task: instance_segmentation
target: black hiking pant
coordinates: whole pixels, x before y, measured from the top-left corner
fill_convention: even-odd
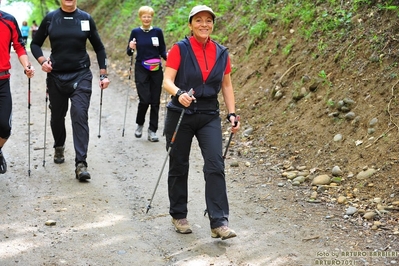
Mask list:
[[[160,99],[162,88],[163,76],[163,72],[161,67],[156,71],[150,71],[146,69],[140,64],[135,64],[135,82],[139,99],[136,121],[137,125],[143,125],[145,122],[145,117],[148,109],[150,106],[150,118],[149,125],[148,129],[154,132],[158,131],[158,126],[160,103]]]
[[[8,139],[11,133],[11,129],[12,107],[12,98],[10,88],[10,82],[9,78],[5,78],[7,79],[0,79],[0,137],[4,139]]]
[[[82,162],[86,162],[88,148],[89,138],[88,113],[92,91],[92,72],[88,69],[79,72],[79,75],[69,82],[60,84],[57,74],[47,74],[47,86],[50,104],[51,116],[50,123],[54,141],[54,148],[57,147],[64,146],[66,138],[65,118],[69,107],[69,99],[71,103],[70,114],[72,126],[72,130],[75,153],[75,163]]]
[[[170,151],[169,162],[168,183],[168,187],[170,206],[170,214],[173,218],[178,219],[186,218],[188,211],[187,207],[188,193],[189,158],[193,136],[197,138],[201,151],[204,162],[203,170],[205,182],[205,199],[211,228],[216,228],[224,225],[228,226],[229,208],[224,169],[224,161],[222,155],[222,143],[221,120],[218,114],[194,114],[192,115],[184,115],[179,128],[174,142]],[[174,132],[181,113],[168,110],[165,125],[165,132],[167,143],[167,149]]]

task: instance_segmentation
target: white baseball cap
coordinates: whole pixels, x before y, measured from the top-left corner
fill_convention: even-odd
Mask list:
[[[200,12],[204,11],[209,12],[212,16],[214,21],[216,16],[215,14],[211,8],[205,5],[198,5],[194,7],[193,7],[189,15],[188,21],[190,22],[193,16]]]

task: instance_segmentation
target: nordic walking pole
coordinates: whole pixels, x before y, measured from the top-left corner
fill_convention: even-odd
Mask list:
[[[226,154],[227,156],[228,149],[230,145],[232,138],[234,134],[235,133],[231,132],[223,155],[223,159],[226,159]],[[237,126],[239,119],[240,121],[240,117],[238,114],[237,116],[234,123],[235,124],[234,127]],[[207,209],[205,209],[204,211],[204,215],[205,217],[207,213]]]
[[[30,116],[31,98],[31,80],[32,79],[28,78],[28,146],[28,175],[29,177],[31,172],[30,163]],[[30,68],[30,66],[27,67]]]
[[[100,103],[100,107],[99,122],[99,127],[98,138],[101,138],[101,123],[102,107],[103,91],[102,87],[101,90]]]
[[[129,85],[128,88],[126,92],[126,102],[125,106],[124,121],[123,126],[122,137],[124,137],[125,127],[127,113],[128,101],[129,89]],[[130,63],[129,74],[129,78],[128,76],[129,81],[131,80],[132,70],[132,66],[133,60],[134,50],[130,50],[132,51],[132,55],[130,57]]]
[[[46,147],[46,136],[47,120],[47,116],[48,100],[48,90],[46,87],[45,107],[45,115],[44,132],[44,137],[43,154],[43,167],[45,167],[45,163]]]
[[[235,134],[232,132],[231,131],[228,142],[226,146],[225,151],[223,155],[223,159],[226,159],[226,157],[228,150],[229,147],[233,136]],[[234,127],[236,127],[240,118],[241,117],[237,116],[234,123],[235,123]]]
[[[178,121],[174,132],[171,139],[165,159],[163,164],[155,187],[150,201],[147,207],[146,213],[148,213],[149,209],[151,208],[151,204],[153,200],[154,196],[158,186],[166,163],[171,150],[176,137],[176,135],[180,126],[182,119],[184,115],[185,109],[183,108],[182,110]],[[191,90],[188,92],[187,92],[189,96],[192,96],[193,94],[193,89],[189,89]]]

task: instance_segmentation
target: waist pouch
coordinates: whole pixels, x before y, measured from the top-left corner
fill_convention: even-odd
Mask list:
[[[158,71],[160,68],[161,63],[161,59],[157,58],[153,58],[155,59],[150,59],[143,61],[142,62],[142,66],[148,70],[151,71]]]
[[[58,73],[54,73],[50,72],[54,81],[57,86],[57,88],[60,92],[68,94],[72,93],[77,87],[80,81],[86,78],[87,78],[87,74],[91,74],[91,73],[90,69],[86,68],[76,72]]]

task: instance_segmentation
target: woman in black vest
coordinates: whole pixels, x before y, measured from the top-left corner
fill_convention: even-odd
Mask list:
[[[163,83],[165,90],[173,96],[167,106],[168,110],[165,125],[165,132],[168,148],[171,142],[173,134],[183,109],[184,115],[169,155],[168,189],[172,222],[177,232],[184,234],[191,233],[192,230],[187,220],[187,205],[188,191],[187,187],[189,166],[189,157],[193,136],[197,138],[204,160],[203,172],[206,184],[205,190],[206,198],[206,205],[209,217],[212,237],[224,239],[235,237],[236,233],[228,227],[229,210],[222,152],[222,141],[221,122],[218,98],[218,94],[221,90],[228,113],[227,119],[231,125],[231,132],[236,134],[240,125],[235,113],[235,101],[233,88],[230,75],[231,71],[230,61],[227,48],[210,39],[214,24],[215,15],[212,9],[203,5],[193,7],[189,15],[189,27],[191,31],[191,36],[175,44],[169,52],[165,70]],[[191,97],[188,93],[191,88],[195,92]]]

